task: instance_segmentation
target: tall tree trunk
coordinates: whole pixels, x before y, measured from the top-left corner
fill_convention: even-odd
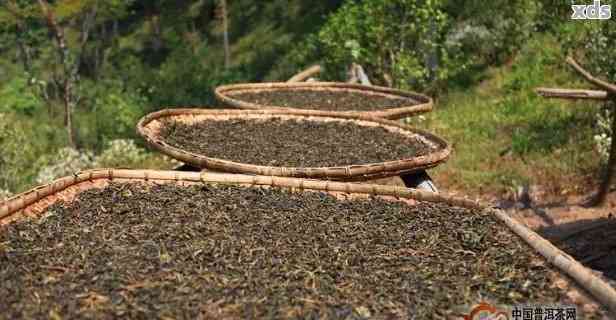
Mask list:
[[[72,84],[70,80],[66,79],[64,85],[64,101],[65,119],[65,123],[67,130],[68,139],[69,145],[73,148],[77,149],[77,146],[74,129],[73,130],[72,118],[74,107],[72,96],[71,98],[72,92]]]
[[[228,26],[228,19],[227,4],[226,0],[221,0],[222,19],[223,25],[224,50],[225,58],[225,67],[227,70],[230,66],[230,51],[229,47]]]
[[[163,45],[162,34],[160,18],[160,15],[156,15],[152,17],[152,24],[154,33],[153,44],[153,48],[155,51],[159,51],[162,47]]]
[[[113,34],[113,40],[118,39],[119,35],[119,24],[118,20],[114,20],[113,22],[113,26],[112,30]]]
[[[73,112],[79,100],[76,90],[75,90],[79,83],[79,69],[85,50],[85,46],[88,40],[90,29],[94,24],[97,11],[97,2],[93,7],[85,16],[82,24],[82,28],[80,36],[80,50],[78,56],[73,57],[66,41],[63,29],[58,24],[54,13],[46,0],[38,0],[39,5],[47,21],[48,27],[55,39],[57,44],[57,52],[62,70],[59,75],[54,70],[54,81],[60,90],[62,101],[64,106],[65,118],[65,122],[68,138],[69,145],[73,148],[77,148],[77,144],[75,132],[73,126]]]
[[[433,19],[430,23],[430,31],[429,38],[435,40],[435,41],[431,41],[428,49],[426,55],[425,66],[428,71],[429,79],[430,81],[434,81],[438,72],[439,64],[438,48],[434,44],[435,42],[438,35],[437,32],[437,27],[436,23]]]
[[[31,75],[31,71],[32,61],[30,48],[26,42],[21,38],[21,36],[24,32],[24,31],[21,25],[19,25],[18,30],[18,31],[20,35],[18,35],[18,43],[21,59],[23,64],[24,70],[27,74],[29,79],[28,79],[30,82]]]
[[[67,46],[63,30],[56,22],[55,16],[46,0],[37,0],[40,6],[42,11],[46,17],[49,28],[56,40],[60,62],[63,68],[62,91],[62,99],[64,106],[65,118],[65,122],[68,138],[68,142],[71,147],[76,148],[76,144],[74,132],[72,125],[72,113],[74,108],[73,89],[74,76],[75,72],[73,70],[74,68],[70,60],[70,52]]]
[[[614,170],[616,166],[616,96],[607,104],[612,104],[611,113],[611,143],[608,162],[605,171],[604,176],[602,181],[597,195],[591,205],[603,205],[606,201],[610,188],[612,179],[614,174]]]

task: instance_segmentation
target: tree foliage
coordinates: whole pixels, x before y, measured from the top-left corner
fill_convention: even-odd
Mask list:
[[[353,62],[361,64],[366,68],[375,82],[405,88],[424,87],[432,81],[446,78],[448,69],[445,65],[440,65],[433,61],[448,62],[449,55],[444,46],[443,37],[447,19],[441,8],[441,0],[422,0],[418,1],[400,0],[379,0],[377,1],[348,1],[333,15],[319,32],[317,40],[320,52],[324,54],[326,69],[334,71],[336,77],[341,77],[347,66]]]
[[[471,68],[504,62],[535,29],[539,5],[533,0],[498,0],[494,1],[466,0],[462,1],[444,0],[366,0],[360,1],[348,1],[329,18],[327,22],[316,35],[304,42],[302,50],[298,50],[295,57],[299,62],[317,58],[325,64],[329,78],[341,80],[344,76],[345,68],[352,62],[362,64],[376,83],[410,89],[434,91],[442,87],[448,79],[454,78]]]

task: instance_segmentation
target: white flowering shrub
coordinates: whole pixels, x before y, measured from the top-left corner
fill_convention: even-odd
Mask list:
[[[42,160],[43,165],[41,170],[37,174],[35,181],[38,185],[50,182],[58,178],[69,175],[83,170],[95,168],[146,168],[152,165],[158,166],[159,164],[155,160],[162,161],[167,167],[167,163],[172,164],[180,163],[165,158],[161,159],[153,159],[153,156],[147,153],[145,149],[138,147],[133,140],[127,139],[119,139],[108,142],[105,149],[99,154],[95,155],[91,152],[86,151],[82,152],[69,148],[60,149],[57,153],[50,158]]]
[[[616,83],[616,20],[612,19],[600,24],[593,24],[585,31],[587,32],[581,41],[585,54],[582,64],[592,73],[596,76],[612,83]],[[594,138],[596,146],[601,155],[602,160],[608,160],[612,134],[611,125],[612,109],[615,107],[613,102],[608,102],[603,110],[597,114],[597,133]]]
[[[98,156],[88,151],[82,152],[69,148],[60,149],[56,154],[46,161],[47,165],[43,166],[36,178],[36,183],[40,184],[50,182],[60,177],[69,175],[79,171],[93,168],[102,167],[116,168],[121,167],[125,168],[138,166],[147,159],[148,156],[144,149],[138,147],[133,140],[124,139],[108,141],[106,148]]]
[[[587,30],[586,37],[581,40],[586,54],[586,61],[582,61],[590,70],[593,74],[609,82],[616,83],[616,19],[612,19],[600,24],[595,25]]]
[[[48,165],[44,166],[39,172],[35,180],[36,184],[42,184],[50,182],[60,177],[66,176],[85,169],[93,167],[94,162],[92,153],[88,152],[81,152],[68,147],[61,149],[47,161]]]
[[[115,168],[122,167],[126,168],[128,167],[135,168],[148,159],[148,155],[145,150],[137,146],[133,140],[127,139],[119,139],[117,140],[113,140],[108,143],[105,150],[95,158],[95,163],[96,167],[106,167]]]
[[[602,161],[606,162],[609,157],[609,153],[611,145],[611,139],[612,135],[611,128],[611,122],[612,112],[610,108],[606,108],[606,109],[599,113],[597,117],[597,133],[594,137],[595,145],[600,155]]]
[[[12,196],[12,193],[10,191],[2,189],[0,189],[0,201],[4,201],[5,200]]]
[[[417,115],[419,116],[408,117],[401,119],[401,122],[406,125],[411,125],[420,124],[426,121],[427,120],[426,116],[422,115]]]
[[[453,28],[446,37],[446,43],[447,47],[455,47],[456,45],[463,44],[474,45],[478,41],[485,41],[494,37],[491,31],[486,27],[482,25],[477,26],[470,24],[465,23],[457,26]]]

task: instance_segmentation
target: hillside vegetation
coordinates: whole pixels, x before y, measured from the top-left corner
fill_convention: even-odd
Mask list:
[[[595,103],[570,103],[542,100],[532,90],[537,86],[585,87],[563,62],[566,56],[574,53],[588,69],[607,80],[616,81],[616,21],[571,21],[570,5],[565,1],[499,0],[398,0],[324,1],[184,0],[180,1],[108,0],[8,0],[0,2],[0,198],[71,172],[90,167],[172,168],[178,163],[147,151],[135,134],[135,124],[142,115],[166,107],[185,106],[216,107],[212,92],[217,85],[228,83],[285,80],[303,68],[317,63],[325,67],[320,79],[344,81],[349,64],[360,63],[375,84],[429,93],[437,99],[437,109],[427,116],[407,120],[412,124],[434,131],[453,143],[455,151],[449,163],[436,171],[437,183],[447,188],[479,192],[502,192],[522,184],[550,182],[556,193],[578,192],[594,182],[611,133],[606,128],[604,107]]]

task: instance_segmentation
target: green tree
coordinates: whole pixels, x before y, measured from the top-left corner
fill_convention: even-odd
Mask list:
[[[376,0],[374,1],[347,1],[328,21],[318,34],[316,41],[320,53],[324,54],[325,69],[339,79],[348,65],[354,62],[364,65],[374,82],[404,88],[428,88],[436,81],[446,79],[451,66],[447,64],[450,58],[443,41],[444,31],[447,24],[447,17],[441,9],[442,1],[436,0]]]

